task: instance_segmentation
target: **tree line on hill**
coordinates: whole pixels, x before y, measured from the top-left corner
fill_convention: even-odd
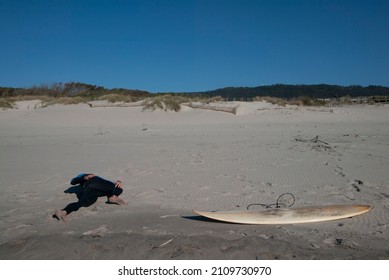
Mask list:
[[[347,96],[352,97],[389,96],[389,88],[380,86],[370,86],[366,87],[358,86],[343,86],[322,84],[316,85],[294,85],[276,84],[276,85],[252,87],[229,87],[198,93],[209,96],[220,96],[226,99],[248,99],[260,96],[265,96],[276,97],[286,99],[290,99],[303,97],[307,97],[317,99],[338,98]]]
[[[136,97],[149,96],[152,94],[146,91],[125,89],[121,88],[107,89],[103,87],[84,83],[74,82],[67,83],[55,83],[49,86],[47,85],[35,86],[27,88],[0,87],[0,97],[27,96],[39,96],[62,97],[74,97],[78,96],[83,97],[89,97],[105,95],[110,94],[117,94],[130,95]]]
[[[253,87],[229,87],[213,90],[201,92],[159,93],[157,94],[183,95],[213,97],[219,96],[225,99],[233,100],[234,99],[248,99],[260,96],[267,96],[288,99],[303,97],[316,98],[314,99],[337,98],[348,96],[355,97],[389,96],[389,88],[380,86],[343,86],[323,84],[315,85],[293,85],[277,84],[275,85]],[[0,97],[9,97],[22,95],[39,96],[64,97],[73,97],[77,96],[88,97],[98,96],[110,94],[120,94],[133,96],[138,98],[155,96],[155,93],[139,90],[134,90],[119,88],[109,89],[99,86],[76,82],[70,82],[68,83],[55,83],[49,86],[45,85],[25,88],[0,87]]]

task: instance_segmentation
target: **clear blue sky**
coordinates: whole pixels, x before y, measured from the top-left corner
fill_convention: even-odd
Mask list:
[[[289,84],[299,84],[378,85],[389,86],[389,1],[314,1],[282,1],[210,0],[206,1],[186,0],[179,1],[71,0],[0,0],[0,86],[26,87],[57,82],[83,82],[111,88],[117,87],[146,90],[153,92],[182,91],[203,91],[229,86],[254,86],[280,83]]]

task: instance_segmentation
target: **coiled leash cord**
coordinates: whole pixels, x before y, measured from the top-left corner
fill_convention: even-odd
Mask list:
[[[291,207],[295,202],[295,198],[293,194],[289,193],[282,193],[277,199],[275,203],[270,204],[254,203],[250,204],[247,206],[247,210],[249,210],[250,207],[255,205],[257,206],[261,206],[267,209],[272,208]],[[288,195],[292,197],[292,202],[288,205],[284,203],[280,203],[280,199],[286,195]]]

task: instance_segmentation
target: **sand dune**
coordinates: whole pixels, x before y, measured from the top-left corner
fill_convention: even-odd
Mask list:
[[[389,148],[389,105],[322,108],[296,107],[281,107],[261,102],[248,103],[232,102],[223,106],[237,107],[236,115],[227,113],[186,107],[180,112],[143,112],[141,107],[93,108],[87,105],[36,107],[37,101],[18,103],[18,109],[0,111],[0,259],[389,259]],[[265,226],[249,226],[214,222],[192,215],[192,209],[213,210],[245,209],[251,203],[272,203],[284,192],[294,193],[296,207],[329,204],[369,204],[375,208],[368,213],[354,218],[330,222],[299,225]],[[112,180],[122,179],[125,190],[122,197],[129,203],[125,206],[108,205],[102,197],[93,205],[70,214],[66,223],[59,222],[51,217],[54,211],[77,199],[70,190],[69,180],[80,172],[92,172]]]

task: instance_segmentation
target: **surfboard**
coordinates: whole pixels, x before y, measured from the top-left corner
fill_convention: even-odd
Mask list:
[[[242,224],[290,224],[307,223],[328,221],[347,218],[362,214],[368,212],[372,207],[368,205],[327,205],[323,206],[312,206],[297,208],[277,208],[261,210],[244,210],[216,211],[209,212],[205,211],[193,210],[194,213],[207,218],[219,221]]]

